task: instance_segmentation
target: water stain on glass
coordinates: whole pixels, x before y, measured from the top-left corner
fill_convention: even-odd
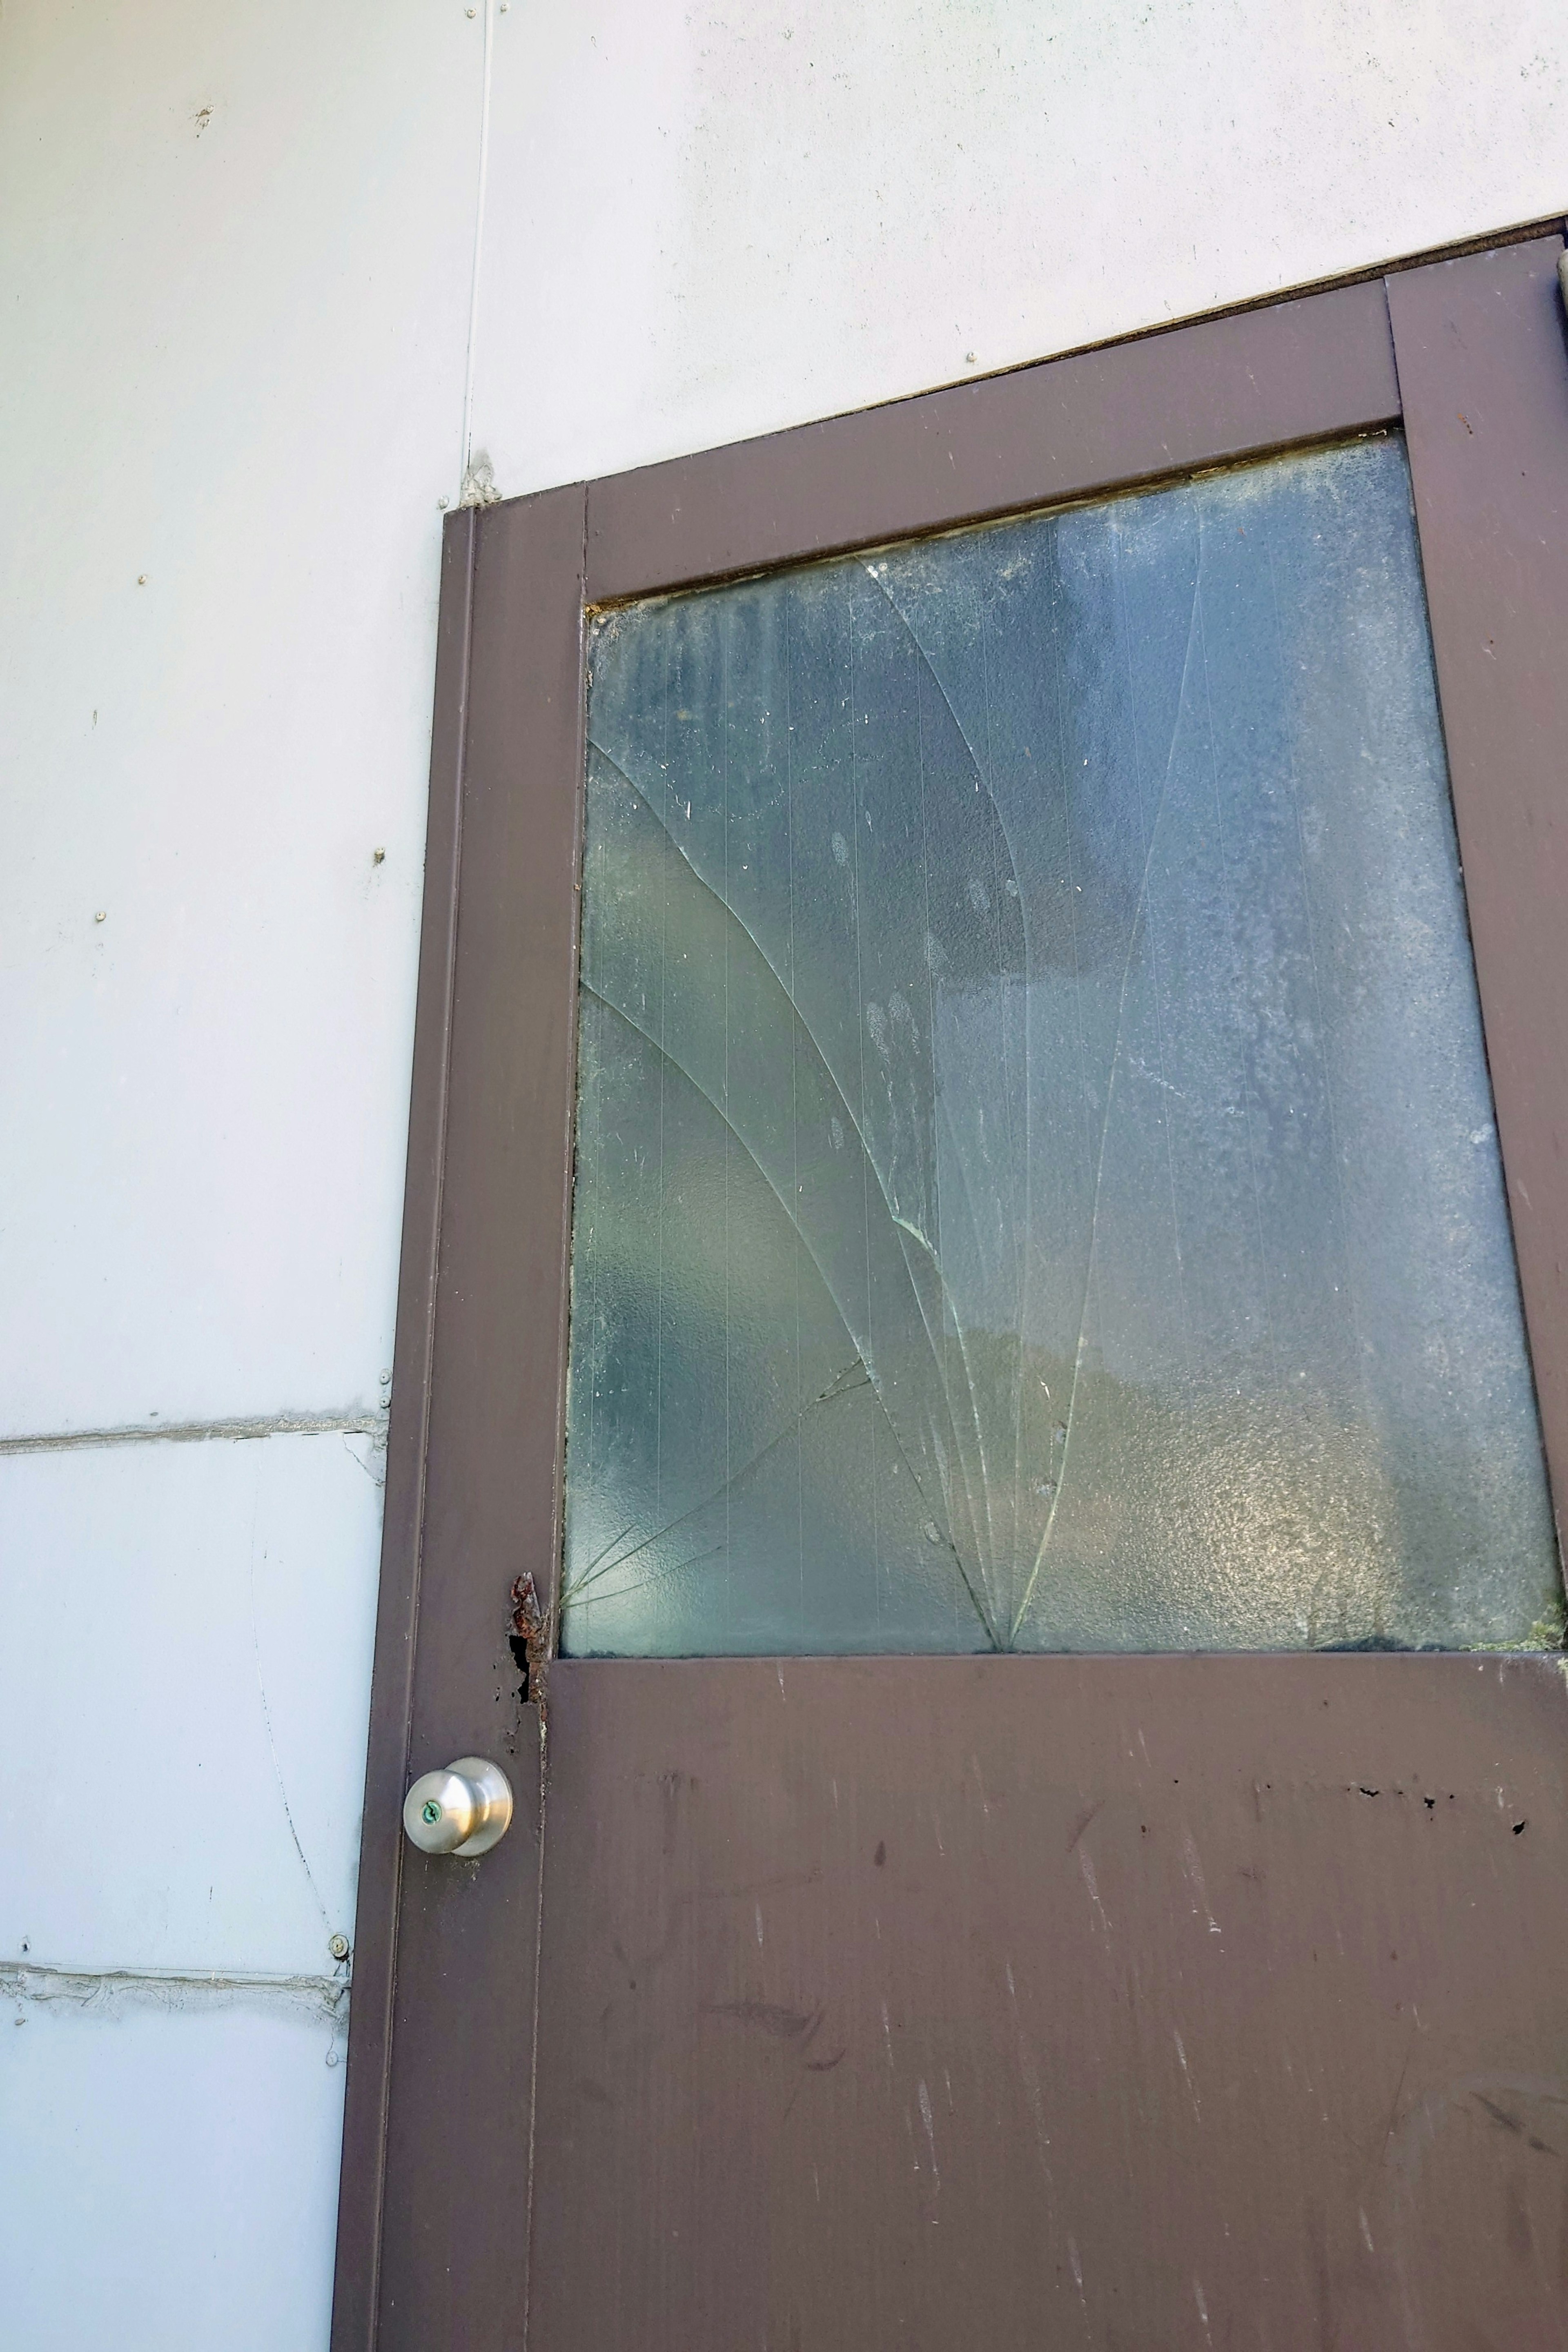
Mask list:
[[[1403,445],[1391,436],[613,612],[593,632],[562,1640],[568,1653],[641,1654],[1515,1644],[1556,1637],[1559,1577],[1476,998]]]

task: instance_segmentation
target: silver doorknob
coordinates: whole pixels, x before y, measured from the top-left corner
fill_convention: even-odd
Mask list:
[[[494,1848],[510,1823],[513,1807],[512,1791],[502,1770],[483,1758],[463,1757],[445,1769],[425,1774],[415,1781],[405,1799],[402,1815],[409,1841],[426,1853],[476,1857]]]

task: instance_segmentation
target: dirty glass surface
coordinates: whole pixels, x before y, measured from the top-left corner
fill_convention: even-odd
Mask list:
[[[1199,481],[630,607],[601,619],[593,638],[562,1646],[580,1654],[1515,1643],[1553,1638],[1559,1582],[1458,867],[1403,445],[1392,437],[1265,463]]]

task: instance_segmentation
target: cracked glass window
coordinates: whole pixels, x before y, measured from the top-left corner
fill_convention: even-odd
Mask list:
[[[638,1654],[1513,1644],[1555,1638],[1558,1570],[1479,1017],[1403,445],[1387,437],[611,612],[593,630],[562,1635],[568,1653]]]

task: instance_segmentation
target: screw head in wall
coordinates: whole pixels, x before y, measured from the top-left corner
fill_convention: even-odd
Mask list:
[[[348,1937],[340,1932],[331,1936],[329,1941],[329,1951],[333,1959],[341,1962],[348,1958],[351,1948]]]
[[[94,921],[98,924],[103,923],[106,919],[107,910],[97,910],[94,914]]]
[[[143,573],[137,576],[137,584],[142,585],[147,584],[149,575]]]

